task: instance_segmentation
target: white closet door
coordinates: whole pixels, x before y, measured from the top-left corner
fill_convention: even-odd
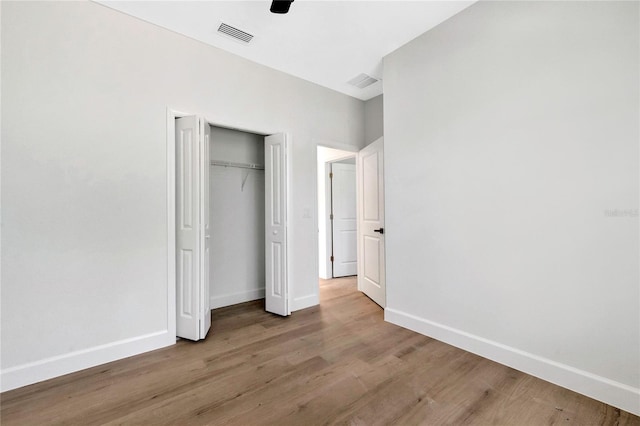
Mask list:
[[[200,118],[200,123],[202,139],[200,154],[200,177],[202,196],[200,210],[202,229],[204,237],[201,241],[202,255],[201,267],[202,275],[200,307],[202,321],[200,321],[200,339],[205,338],[211,326],[210,293],[210,256],[211,236],[209,206],[210,191],[209,182],[210,169],[209,165],[210,159],[210,145],[211,129],[208,123],[204,120]]]
[[[266,311],[285,316],[290,315],[290,308],[288,302],[287,257],[287,169],[286,138],[284,134],[276,134],[265,137],[265,267],[266,271],[265,284],[265,299]]]
[[[204,124],[195,115],[177,119],[175,124],[176,136],[176,291],[177,315],[176,333],[178,337],[194,340],[198,340],[206,335],[208,327],[204,320],[204,308],[209,302],[203,299],[209,284],[206,280],[208,272],[208,262],[203,258],[208,246],[205,236],[205,228],[203,220],[208,214],[208,205],[204,202],[205,190],[208,185],[203,185],[204,169],[208,170],[208,166],[204,164]]]

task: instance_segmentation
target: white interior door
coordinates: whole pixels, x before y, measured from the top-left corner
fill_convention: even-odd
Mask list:
[[[204,298],[208,290],[208,264],[205,253],[208,248],[204,222],[208,216],[208,204],[203,202],[208,185],[203,181],[208,169],[208,157],[208,144],[204,145],[205,129],[204,121],[193,115],[175,120],[176,144],[176,307],[177,318],[176,331],[177,336],[193,340],[198,340],[205,337],[211,322],[205,322],[205,311],[208,312],[208,299]]]
[[[288,301],[287,244],[287,151],[285,134],[276,134],[265,137],[265,268],[266,272],[265,283],[265,301],[266,311],[285,316],[290,315],[290,309]]]
[[[358,168],[358,235],[358,289],[364,293],[380,306],[385,307],[386,301],[385,274],[384,210],[383,161],[383,139],[380,138],[360,151],[357,156]]]
[[[201,315],[200,328],[200,339],[205,338],[211,326],[210,293],[210,258],[211,236],[210,216],[209,212],[210,208],[210,165],[210,147],[211,129],[208,123],[204,119],[200,119],[200,124],[202,139],[200,150],[201,155],[199,159],[200,169],[200,181],[201,191],[200,214],[203,238],[201,240],[201,248],[202,252],[201,261],[201,268],[202,274],[200,308]]]
[[[353,276],[357,274],[357,218],[356,185],[356,164],[331,163],[331,182],[332,224],[333,264],[333,277]]]

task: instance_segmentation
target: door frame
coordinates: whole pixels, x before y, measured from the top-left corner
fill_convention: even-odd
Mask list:
[[[318,190],[318,147],[330,148],[344,151],[348,153],[343,157],[325,162],[323,166],[326,170],[327,164],[348,158],[357,157],[360,148],[359,148],[339,142],[327,140],[314,140],[315,152],[315,162],[314,160],[315,177],[314,194],[315,192],[314,203],[315,227],[319,231],[315,233],[315,277],[319,279],[320,274],[319,257],[319,246],[320,238],[319,234],[320,222],[324,218],[318,217],[318,211],[319,207],[318,198],[319,195]],[[326,225],[325,232],[328,243],[331,223],[327,214],[324,219]],[[328,189],[327,182],[329,177],[324,175],[325,183],[325,199]],[[318,281],[317,294],[319,301],[319,281]],[[329,257],[327,256],[326,262],[330,263]],[[358,169],[357,160],[356,162],[356,174]],[[327,210],[325,206],[325,211]]]
[[[263,129],[259,130],[232,123],[215,121],[203,114],[182,111],[168,106],[166,110],[166,138],[167,206],[167,314],[167,330],[170,336],[176,336],[176,279],[176,260],[175,256],[176,250],[176,217],[175,213],[176,205],[175,187],[176,183],[176,163],[175,148],[176,144],[175,131],[175,119],[192,115],[202,116],[208,125],[257,134],[264,136],[272,135],[278,133],[284,133],[287,140],[287,186],[291,188],[291,170],[292,166],[291,155],[291,136],[288,132],[268,130]],[[291,280],[287,279],[288,304],[292,307],[293,295]],[[290,217],[291,191],[287,191],[286,202],[286,217]],[[290,262],[287,262],[286,274],[289,279],[291,269]],[[287,247],[290,247],[290,237],[287,236]]]

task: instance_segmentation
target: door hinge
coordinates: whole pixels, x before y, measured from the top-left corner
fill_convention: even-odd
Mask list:
[[[333,214],[330,214],[330,220],[333,220],[334,218]]]
[[[334,256],[331,256],[330,259],[331,262],[334,262]]]
[[[332,179],[333,178],[333,174],[331,171],[329,174],[329,178]]]

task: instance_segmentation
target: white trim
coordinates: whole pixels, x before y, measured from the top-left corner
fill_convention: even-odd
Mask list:
[[[5,369],[0,372],[1,392],[6,391],[85,369],[175,344],[176,340],[175,333],[171,334],[169,329],[122,340],[45,359]]]
[[[296,311],[308,308],[319,304],[319,294],[311,294],[306,296],[295,298],[293,301],[291,311]]]
[[[332,203],[332,182],[329,176],[331,172],[331,162],[324,162],[324,171],[323,175],[325,188],[324,201],[325,206],[323,218],[325,227],[325,233],[324,237],[325,241],[325,269],[327,277],[326,279],[333,279],[333,264],[331,260],[333,244],[332,226],[332,222],[330,218]],[[319,233],[317,238],[320,238]]]
[[[175,194],[175,119],[185,115],[176,111],[167,108],[167,115],[166,152],[167,162],[166,166],[167,174],[167,313],[167,329],[170,334],[176,337],[176,264],[175,260],[176,238],[175,224],[176,220],[175,215],[175,204],[176,206]]]
[[[261,288],[226,294],[218,296],[210,296],[210,308],[213,309],[224,307],[255,300],[265,298],[265,288],[261,286]]]
[[[384,317],[386,321],[441,341],[534,376],[640,416],[640,389],[564,364],[533,354],[478,336],[441,324],[390,308],[386,308]]]
[[[291,279],[293,267],[291,245],[292,237],[292,208],[291,197],[293,185],[292,186],[293,169],[292,158],[293,146],[291,135],[284,131],[285,151],[285,170],[286,174],[285,179],[285,201],[286,205],[284,210],[284,220],[286,232],[285,241],[286,276],[285,283],[285,293],[287,296],[287,315],[291,315],[294,310],[295,301],[293,296],[294,290]]]
[[[314,189],[313,187],[314,195],[313,212],[312,216],[314,219],[314,221],[316,232],[314,232],[315,239],[314,244],[314,256],[315,272],[315,276],[318,280],[318,284],[315,288],[317,294],[319,295],[319,279],[320,275],[319,258],[319,221],[318,210],[319,206],[318,199],[318,145],[319,144],[315,143],[314,164],[315,173],[314,182]]]
[[[332,159],[328,161],[325,162],[327,163],[334,163],[344,161],[344,160],[353,158],[355,159],[357,155],[357,152],[347,151],[344,151],[349,153],[344,155],[343,156]]]
[[[357,154],[361,148],[358,146],[352,145],[345,143],[337,141],[322,139],[312,139],[312,144],[315,144],[317,153],[317,146],[345,151],[350,153]]]
[[[269,131],[263,129],[259,130],[239,124],[234,124],[214,121],[209,119],[205,116],[203,116],[206,122],[211,126],[223,128],[231,130],[235,130],[247,133],[250,133],[262,136],[267,136],[279,133],[285,133],[287,132],[275,131]]]

